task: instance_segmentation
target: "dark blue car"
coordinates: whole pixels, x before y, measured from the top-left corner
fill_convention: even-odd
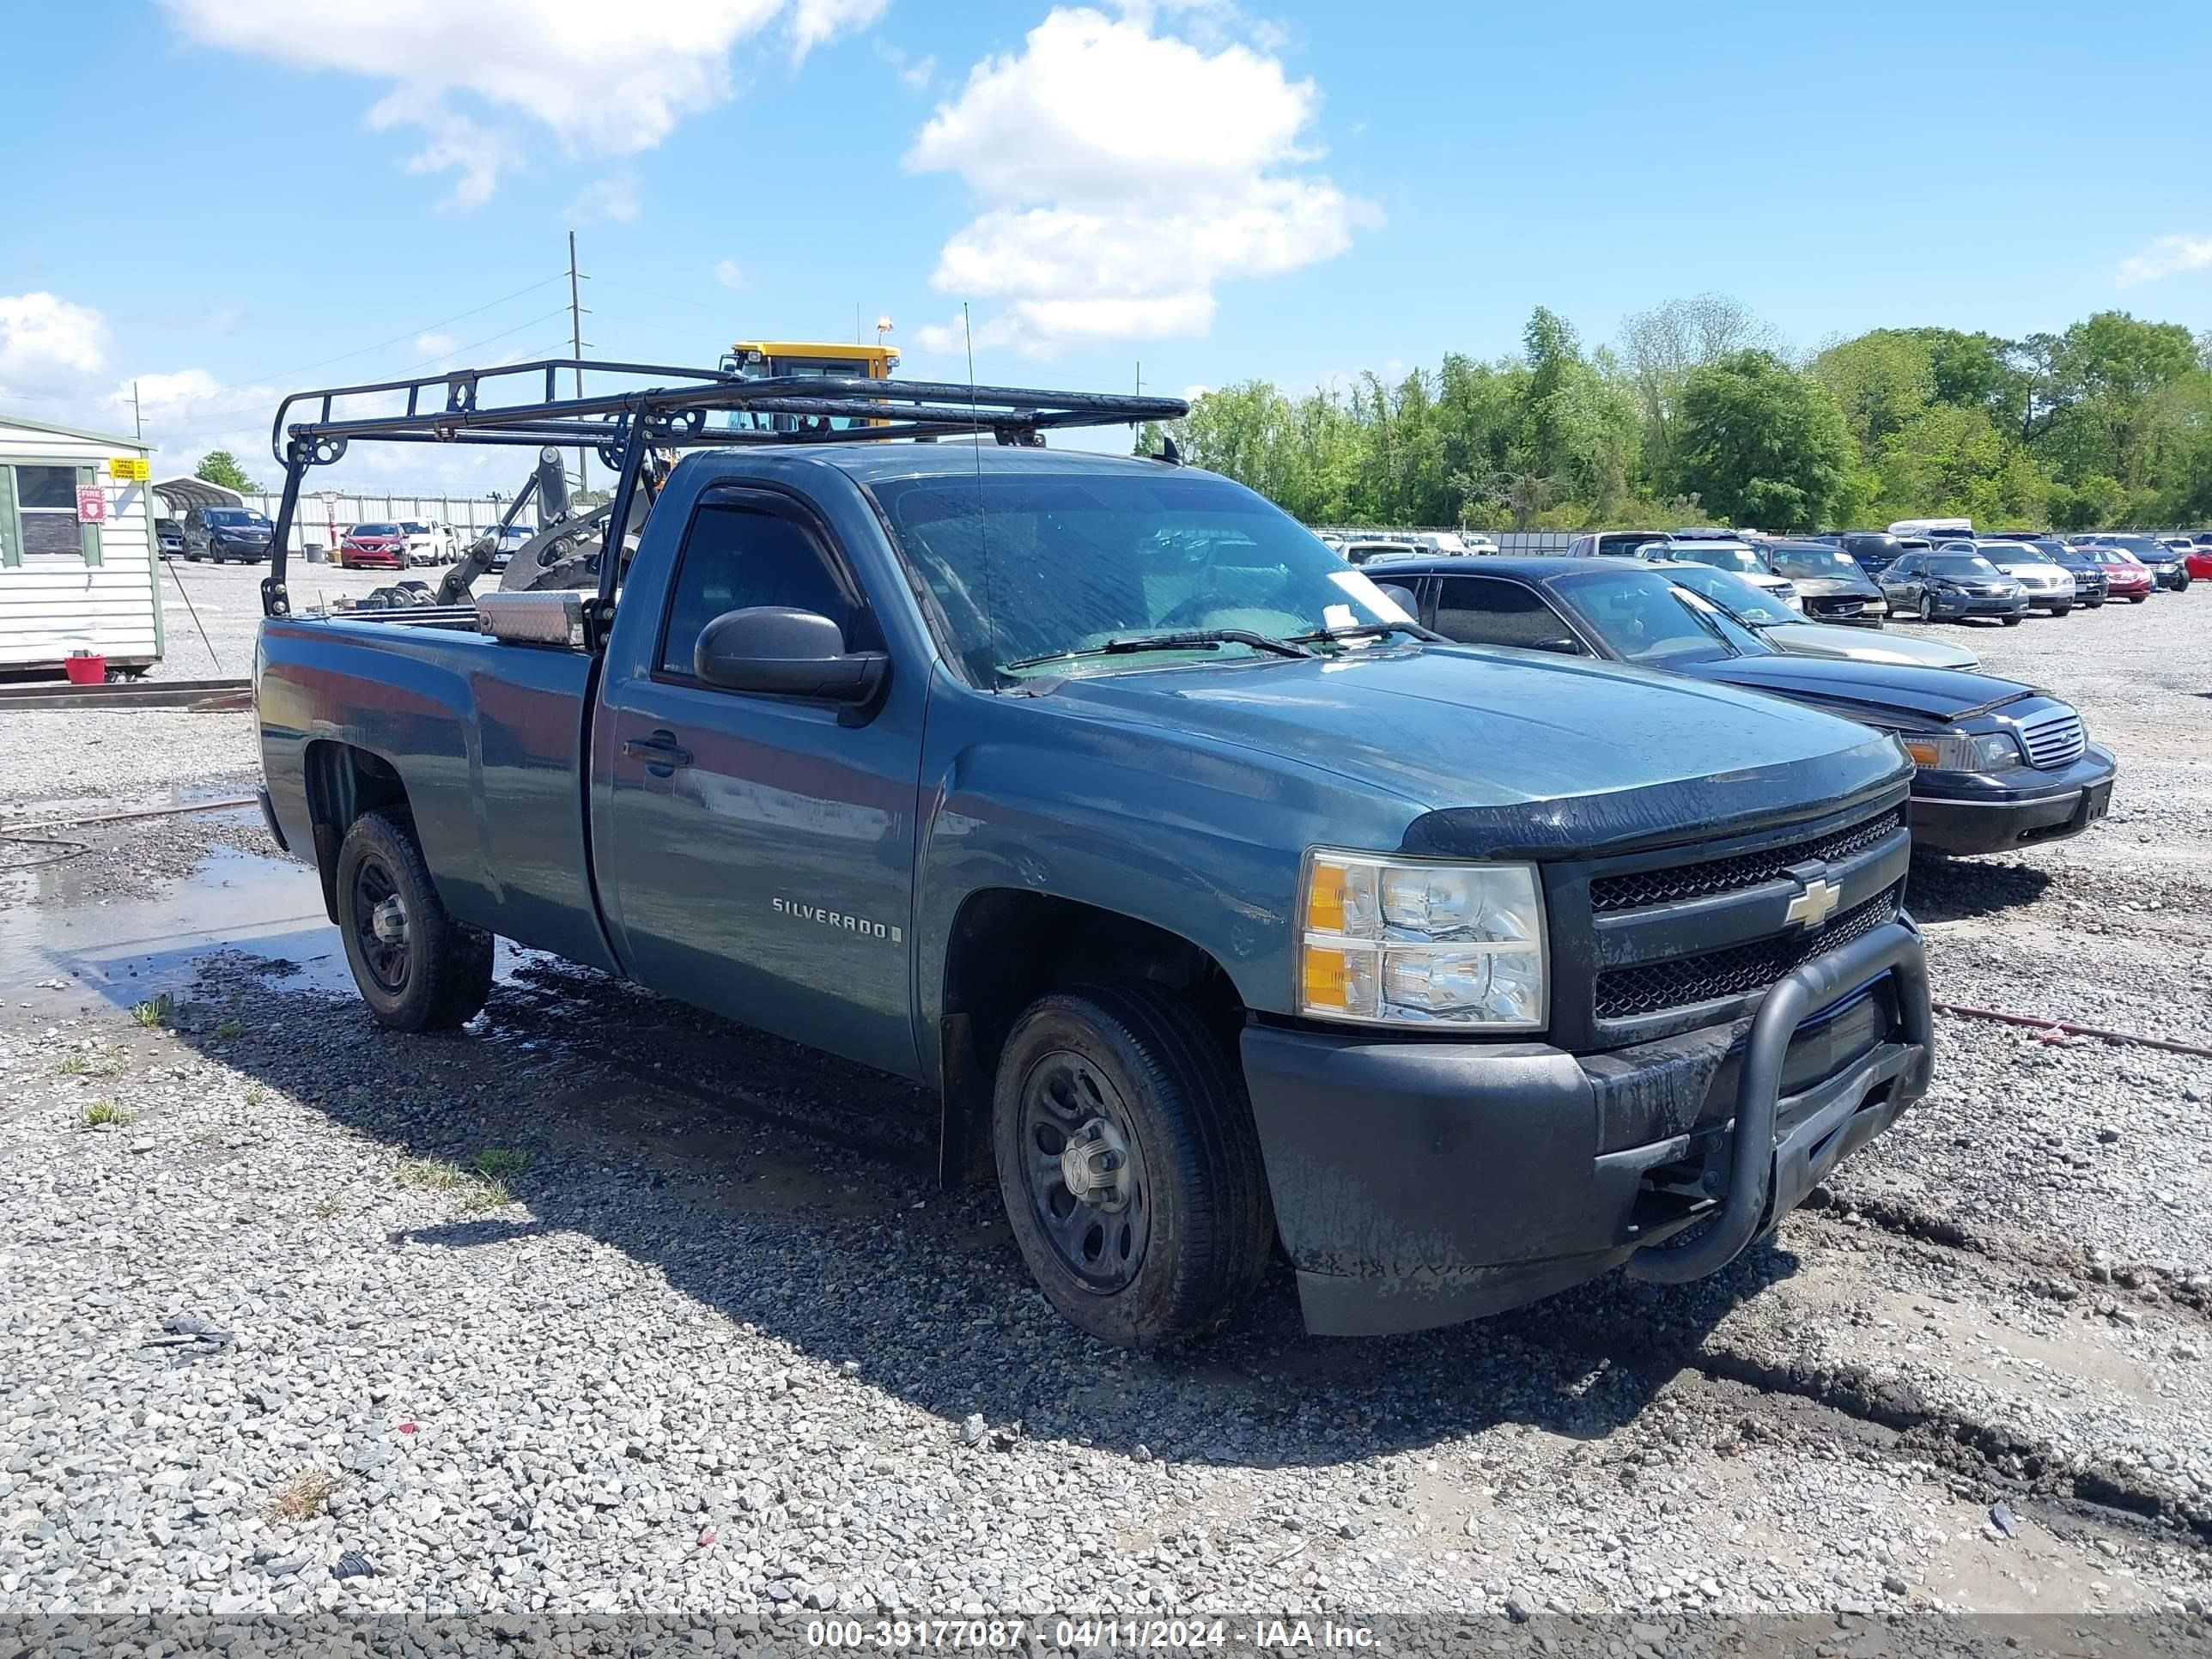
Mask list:
[[[1917,848],[1952,854],[1988,854],[2076,834],[2106,814],[2117,767],[2109,751],[2088,743],[2081,719],[2071,706],[2028,685],[1979,674],[1863,661],[1814,658],[1778,652],[1710,602],[1656,572],[1568,559],[1487,559],[1477,575],[1431,562],[1392,567],[1383,580],[1405,593],[1423,619],[1451,639],[1610,659],[1789,698],[1832,711],[1898,736],[1917,767],[1912,791],[1912,830]]]

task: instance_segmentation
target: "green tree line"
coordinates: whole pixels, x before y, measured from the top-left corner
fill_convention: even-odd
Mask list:
[[[1373,374],[1297,397],[1260,380],[1205,392],[1172,430],[1187,460],[1243,481],[1305,521],[1548,529],[1712,521],[1784,531],[1882,525],[1900,518],[1960,514],[1983,523],[2079,528],[2212,521],[2212,337],[2111,311],[2022,341],[1942,328],[1878,329],[1798,358],[1738,301],[1709,294],[1627,318],[1615,343],[1587,349],[1569,322],[1541,307],[1528,319],[1519,353],[1487,362],[1455,353],[1392,384]],[[1137,447],[1156,450],[1159,433],[1148,428]]]

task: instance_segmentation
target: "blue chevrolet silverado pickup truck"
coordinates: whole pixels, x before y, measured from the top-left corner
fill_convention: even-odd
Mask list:
[[[350,421],[325,393],[317,419],[276,427],[288,483],[255,666],[268,815],[279,842],[315,864],[362,994],[378,1020],[410,1032],[459,1027],[486,1003],[496,934],[934,1089],[945,1179],[995,1178],[1029,1270],[1072,1323],[1109,1342],[1165,1344],[1218,1327],[1285,1254],[1310,1330],[1352,1334],[1426,1328],[1510,1308],[1612,1269],[1677,1281],[1724,1266],[1926,1090],[1932,1052],[1922,947],[1903,906],[1911,765],[1893,737],[1774,699],[1618,666],[1454,645],[1422,628],[1302,527],[1242,486],[1174,462],[1043,448],[1048,428],[1173,414],[1170,403],[903,382],[751,382],[666,370],[646,390],[557,399],[552,364],[541,398],[500,404],[477,376],[438,380]],[[280,560],[307,472],[367,440],[547,443],[567,425],[620,471],[595,556],[558,562],[562,587],[516,580],[470,605],[295,617]]]

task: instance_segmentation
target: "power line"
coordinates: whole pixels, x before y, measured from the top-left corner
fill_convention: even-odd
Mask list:
[[[263,381],[280,380],[368,355],[482,313],[565,279],[565,270],[478,306],[369,345],[310,364],[268,374],[246,376],[240,381],[227,384],[218,389],[233,390]]]

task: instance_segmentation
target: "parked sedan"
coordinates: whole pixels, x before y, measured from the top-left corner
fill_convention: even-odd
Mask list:
[[[364,523],[352,527],[341,540],[337,562],[344,568],[386,568],[404,570],[409,564],[405,534],[397,523]]]
[[[1972,672],[1980,665],[1973,651],[1946,641],[1858,627],[1838,627],[1809,622],[1735,574],[1699,565],[1670,564],[1658,568],[1671,580],[1711,602],[1769,645],[1790,654]]]
[[[2131,604],[2142,604],[2154,593],[2157,581],[2153,573],[2124,549],[2087,543],[2078,549],[2099,563],[2106,579],[2108,597],[2116,601],[2124,599]]]
[[[2094,547],[2115,547],[2126,553],[2149,571],[2157,586],[2177,592],[2185,591],[2192,578],[2180,554],[2156,537],[2131,533],[2099,533],[2083,539]]]
[[[2109,595],[2105,568],[2085,549],[2076,548],[2055,537],[2033,538],[2029,544],[2037,547],[2074,577],[2076,603],[2087,610],[2101,608]]]
[[[1919,766],[1912,789],[1911,823],[1916,848],[1956,854],[1990,854],[2076,834],[2106,815],[2117,768],[2109,751],[2087,743],[2082,720],[2070,705],[2029,685],[1982,675],[1783,654],[1663,572],[1615,561],[1507,558],[1485,562],[1480,575],[1436,561],[1391,570],[1391,584],[1413,592],[1419,620],[1454,641],[1591,656],[1753,690],[1815,706],[1896,735]]]
[[[2191,550],[2184,556],[2185,568],[2192,580],[2212,579],[2212,532],[2197,532],[2193,535]]]
[[[1981,617],[1993,618],[2006,626],[2017,626],[2030,608],[2026,589],[1976,552],[1932,550],[1907,552],[1883,570],[1878,580],[1894,615],[1916,615],[1923,623]]]
[[[163,559],[173,559],[185,555],[185,542],[182,526],[176,519],[169,517],[159,517],[154,521],[159,556]]]
[[[1984,540],[1973,544],[1967,550],[1975,551],[2024,587],[2031,609],[2042,609],[2056,617],[2069,615],[2077,600],[2077,587],[2071,572],[2042,550],[2027,540]],[[1939,551],[1958,550],[1963,544],[1955,544]]]
[[[1824,542],[1789,540],[1776,542],[1765,550],[1772,570],[1795,586],[1807,618],[1813,622],[1879,629],[1889,608],[1881,589],[1843,549]]]

